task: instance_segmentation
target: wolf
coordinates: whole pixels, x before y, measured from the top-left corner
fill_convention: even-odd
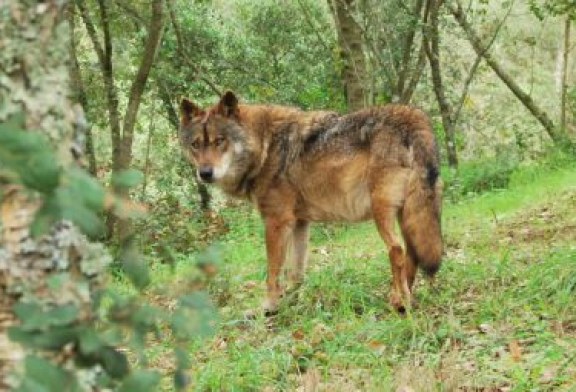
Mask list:
[[[289,255],[292,266],[286,271],[290,282],[297,285],[302,281],[307,259],[307,249],[310,222],[343,221],[355,222],[372,219],[387,248],[392,274],[389,302],[397,311],[404,312],[411,304],[415,279],[418,267],[432,277],[440,267],[443,250],[441,227],[441,211],[442,189],[438,148],[428,117],[423,111],[413,107],[395,104],[369,108],[345,115],[327,111],[306,111],[286,106],[241,104],[233,92],[227,90],[213,106],[203,109],[186,98],[181,100],[179,139],[185,156],[195,166],[199,180],[216,185],[229,195],[253,201],[260,213],[264,223],[267,260],[267,292],[263,307],[266,314],[275,314],[284,291],[280,276]],[[395,229],[396,221],[399,225],[404,247]]]

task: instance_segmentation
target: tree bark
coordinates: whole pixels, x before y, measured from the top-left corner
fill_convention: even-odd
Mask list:
[[[12,306],[21,299],[37,301],[44,309],[63,303],[76,305],[86,320],[90,320],[93,303],[94,284],[102,277],[106,264],[100,257],[109,259],[102,247],[97,244],[91,244],[68,223],[61,222],[53,226],[48,233],[37,239],[31,237],[29,227],[40,204],[40,199],[19,185],[0,183],[0,219],[1,223],[0,270],[0,390],[16,390],[23,359],[29,351],[8,340],[7,328],[17,323]],[[46,148],[55,151],[60,166],[67,169],[74,161],[70,149],[74,131],[74,122],[77,115],[69,99],[69,72],[66,63],[70,54],[69,33],[60,26],[66,22],[66,1],[50,0],[30,6],[17,2],[5,2],[0,4],[0,46],[10,56],[0,56],[0,71],[2,78],[0,85],[0,100],[2,104],[1,123],[14,116],[24,116],[24,127],[27,132],[40,132],[48,137],[49,143]],[[82,272],[82,263],[90,263],[95,274],[90,279]],[[69,356],[68,352],[57,352],[60,361]],[[53,285],[57,276],[61,285]]]
[[[513,79],[493,57],[490,52],[486,50],[478,35],[468,21],[466,14],[461,4],[458,1],[457,4],[450,6],[450,10],[458,23],[465,32],[471,45],[478,55],[481,55],[487,63],[502,81],[530,112],[544,128],[547,133],[554,143],[558,145],[565,145],[568,141],[565,135],[557,129],[547,113],[536,104],[530,95],[525,92]]]
[[[76,51],[75,26],[75,6],[73,2],[68,3],[68,19],[70,34],[70,61],[69,68],[72,100],[81,104],[86,113],[88,110],[88,102],[81,74]],[[97,175],[97,162],[94,147],[92,128],[89,123],[85,131],[85,154],[88,161],[88,170],[95,178]]]
[[[356,0],[328,0],[330,6],[337,30],[338,41],[340,49],[340,55],[342,62],[342,77],[349,111],[354,111],[367,106],[367,67],[364,52],[362,46],[362,32],[360,27],[355,20],[352,13],[356,5]]]
[[[440,58],[439,42],[440,40],[438,24],[438,14],[441,0],[428,0],[429,20],[429,30],[424,32],[424,43],[426,52],[430,66],[434,90],[440,110],[445,134],[445,138],[448,162],[450,166],[454,168],[458,166],[458,161],[455,138],[455,128],[453,120],[453,110],[451,105],[446,96],[442,80]]]

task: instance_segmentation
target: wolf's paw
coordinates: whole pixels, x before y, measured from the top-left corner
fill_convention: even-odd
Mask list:
[[[275,315],[278,314],[278,303],[280,298],[279,297],[269,298],[271,297],[266,298],[262,306],[263,312],[266,317],[270,317]]]
[[[412,308],[412,301],[411,297],[404,297],[398,293],[392,292],[389,299],[390,304],[397,312],[401,314],[405,314],[408,310]]]

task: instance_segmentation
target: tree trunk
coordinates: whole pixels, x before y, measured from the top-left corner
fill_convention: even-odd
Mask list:
[[[72,99],[76,102],[80,103],[85,111],[88,111],[88,102],[77,57],[76,49],[75,30],[75,6],[73,1],[68,4],[68,19],[70,34],[70,61],[69,68]],[[85,135],[85,154],[88,161],[88,170],[95,178],[97,175],[97,164],[94,146],[92,129],[91,124],[87,125]]]
[[[565,20],[564,31],[564,40],[562,60],[561,77],[561,87],[560,120],[560,129],[565,132],[567,131],[566,112],[567,101],[568,79],[568,67],[570,47],[570,39],[571,21],[570,16],[567,16]]]
[[[547,113],[538,106],[533,100],[512,78],[492,56],[488,50],[485,50],[485,46],[481,41],[476,32],[468,21],[464,9],[458,1],[456,6],[450,6],[450,10],[458,23],[466,33],[471,44],[476,53],[482,56],[490,67],[520,101],[532,114],[544,128],[547,133],[555,144],[560,145],[565,145],[568,141],[565,134],[557,129]]]
[[[367,69],[365,57],[362,46],[362,32],[360,27],[354,19],[353,14],[356,0],[329,0],[329,4],[336,26],[340,51],[340,55],[342,62],[342,75],[348,109],[350,111],[354,111],[367,106],[367,92],[368,88],[367,77]]]
[[[161,40],[164,23],[164,0],[154,0],[151,6],[152,10],[150,24],[148,30],[148,35],[138,70],[130,90],[128,103],[124,119],[120,149],[120,155],[118,158],[118,166],[114,168],[113,174],[129,169],[132,161],[132,156],[133,134],[136,122],[136,118],[141,101],[151,68],[154,63],[157,51]],[[131,233],[130,219],[122,219],[118,221],[118,232],[117,234],[119,239],[127,238]],[[130,197],[126,188],[117,189],[117,193],[127,198]]]
[[[440,58],[439,42],[440,40],[438,24],[438,15],[440,4],[440,0],[428,0],[427,8],[429,12],[430,17],[428,30],[424,32],[424,43],[427,56],[429,61],[432,77],[434,91],[437,99],[441,114],[443,126],[445,133],[446,148],[449,165],[454,168],[458,166],[458,161],[455,138],[455,128],[453,118],[453,110],[451,105],[446,96],[442,80]]]
[[[16,374],[22,371],[22,362],[28,351],[8,340],[7,328],[17,323],[13,311],[13,305],[21,299],[36,301],[46,309],[53,305],[66,303],[76,305],[87,321],[91,318],[92,301],[91,294],[107,262],[98,263],[97,258],[109,258],[98,244],[91,244],[68,223],[61,222],[53,226],[48,233],[37,239],[30,238],[29,226],[40,204],[39,198],[33,196],[20,185],[10,185],[0,184],[0,218],[2,225],[0,255],[0,390],[14,389],[18,381]],[[15,116],[24,116],[24,128],[29,132],[40,132],[47,136],[51,144],[45,147],[55,150],[61,167],[66,168],[74,163],[70,149],[74,131],[74,120],[77,116],[68,97],[69,75],[66,63],[70,52],[68,31],[60,27],[66,20],[65,11],[67,6],[65,1],[51,0],[28,6],[20,2],[0,3],[0,48],[11,56],[0,56],[0,71],[3,80],[0,90],[0,101],[3,107],[0,116],[0,124]],[[90,263],[94,268],[95,275],[90,279],[82,272],[82,263]],[[57,352],[60,360],[64,362],[69,353]],[[59,279],[60,285],[54,285],[55,278]]]

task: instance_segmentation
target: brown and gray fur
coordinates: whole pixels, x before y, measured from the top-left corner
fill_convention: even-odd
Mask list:
[[[262,215],[265,226],[268,265],[266,311],[275,311],[283,291],[279,281],[283,266],[289,254],[293,266],[288,269],[289,279],[300,282],[306,264],[309,222],[323,221],[355,221],[373,219],[387,247],[392,271],[391,304],[400,311],[410,304],[417,266],[431,276],[439,269],[443,250],[440,225],[441,203],[441,187],[437,146],[428,118],[422,111],[408,106],[392,105],[370,108],[346,115],[323,111],[307,112],[291,107],[239,104],[234,93],[226,92],[215,106],[202,110],[187,99],[182,100],[180,140],[186,156],[196,167],[200,178],[207,182],[213,182],[228,194],[253,201]],[[396,220],[400,225],[404,248],[394,228]]]

